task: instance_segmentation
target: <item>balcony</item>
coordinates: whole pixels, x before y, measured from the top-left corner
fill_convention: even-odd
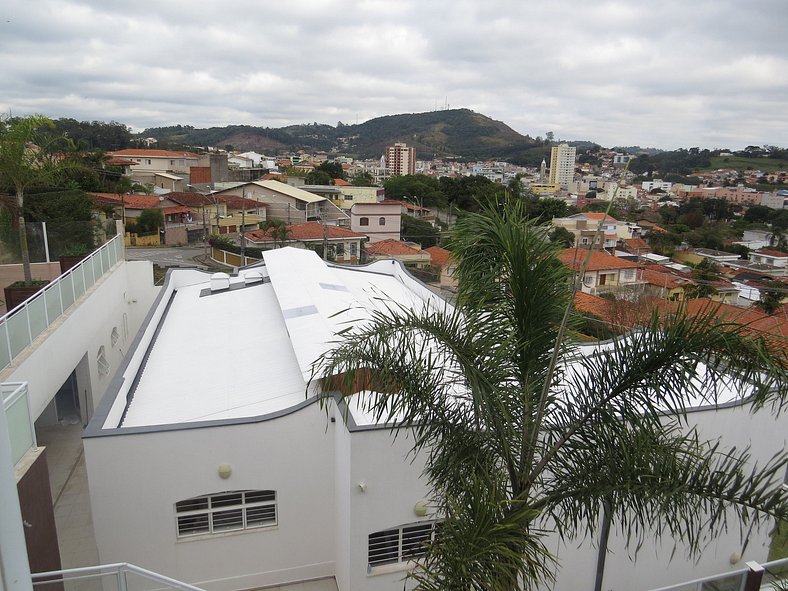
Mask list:
[[[78,298],[92,287],[120,261],[124,258],[123,236],[117,235],[27,300],[0,318],[0,370],[12,365],[15,358],[52,324],[77,302]]]

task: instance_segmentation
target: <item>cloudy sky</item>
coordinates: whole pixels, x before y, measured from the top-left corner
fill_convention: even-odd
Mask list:
[[[353,123],[384,115],[465,107],[500,120],[521,133],[538,137],[552,130],[556,138],[593,140],[604,145],[642,145],[669,149],[694,146],[741,148],[749,144],[788,146],[788,0],[576,0],[536,2],[532,0],[300,0],[291,2],[144,0],[10,0],[0,5],[0,111],[17,115],[35,113],[86,120],[116,120],[137,129],[180,123],[201,127],[242,124],[277,127],[295,123]]]

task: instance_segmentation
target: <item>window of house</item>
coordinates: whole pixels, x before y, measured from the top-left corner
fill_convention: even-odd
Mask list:
[[[273,526],[277,524],[276,491],[270,490],[247,490],[245,491],[229,491],[177,501],[175,505],[176,512],[177,534],[179,538],[199,535],[214,534]]]
[[[365,217],[361,217],[359,221],[360,226],[368,226],[369,224],[369,218]]]
[[[117,327],[113,327],[112,331],[111,332],[111,345],[114,349],[114,347],[117,343],[119,339],[119,332]]]
[[[379,225],[381,226],[385,226],[386,222],[386,221],[385,217],[380,217],[379,220]]]
[[[151,165],[151,161],[150,159],[146,159],[146,163],[147,165]]]
[[[98,350],[96,359],[97,361],[98,371],[99,375],[107,375],[110,370],[110,365],[106,357],[105,349],[104,345],[101,345]]]
[[[354,257],[358,256],[358,243],[354,242],[350,242],[350,254],[353,258]]]
[[[388,564],[402,563],[425,554],[426,544],[433,540],[439,522],[425,521],[396,528],[372,533],[368,538],[368,567],[373,567]]]
[[[343,243],[337,243],[336,246],[335,253],[337,257],[339,257],[344,256],[345,252],[345,244]]]

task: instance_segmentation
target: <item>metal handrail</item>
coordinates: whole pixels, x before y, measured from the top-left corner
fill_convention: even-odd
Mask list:
[[[703,591],[705,583],[712,583],[721,579],[725,579],[733,577],[741,577],[742,581],[740,589],[744,589],[747,574],[752,570],[749,568],[734,570],[727,572],[691,580],[672,585],[650,590],[653,591],[670,591],[689,588],[693,587],[699,591]],[[783,559],[775,560],[758,565],[763,568],[767,574],[771,571],[784,566],[788,571],[788,557]]]
[[[124,249],[123,236],[118,234],[32,296],[0,317],[0,370],[12,365],[14,360],[34,339],[59,318],[91,287],[123,258]],[[11,332],[16,324],[21,330],[21,335],[12,342]],[[39,306],[41,310],[31,310],[35,306]],[[70,288],[66,283],[70,279]]]
[[[49,584],[75,580],[84,580],[111,575],[116,577],[119,591],[127,589],[126,574],[131,573],[180,591],[203,591],[203,589],[128,563],[113,563],[104,565],[66,569],[31,574],[34,587]]]

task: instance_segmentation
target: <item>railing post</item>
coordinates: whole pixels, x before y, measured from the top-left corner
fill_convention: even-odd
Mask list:
[[[757,591],[761,588],[761,584],[765,569],[757,562],[752,561],[745,564],[749,570],[744,574],[744,580],[743,591]]]
[[[127,587],[126,570],[123,565],[119,565],[117,573],[118,581],[118,591],[127,591]]]
[[[13,366],[13,360],[14,356],[11,347],[8,323],[6,320],[5,324],[6,344],[8,352],[9,360],[9,366]]]

